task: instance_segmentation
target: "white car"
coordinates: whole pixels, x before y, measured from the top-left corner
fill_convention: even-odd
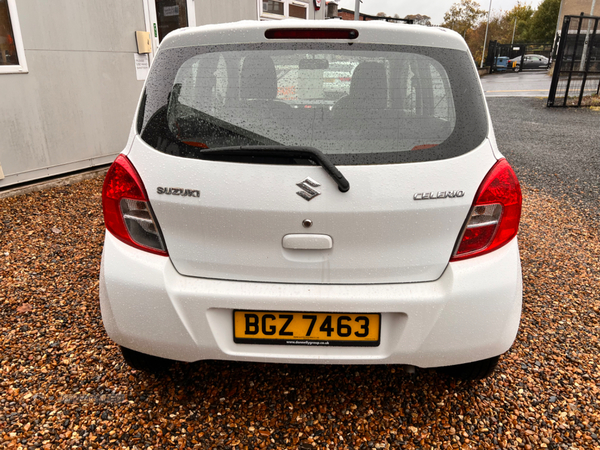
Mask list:
[[[460,378],[487,377],[515,339],[521,315],[522,280],[517,238],[522,194],[513,170],[498,151],[477,71],[465,41],[456,33],[445,29],[379,22],[289,21],[279,22],[242,22],[179,30],[168,35],[161,44],[146,81],[128,144],[109,169],[103,189],[106,235],[101,268],[100,297],[104,326],[132,367],[154,370],[170,360],[191,362],[204,359],[311,364],[395,364],[410,367],[439,368]],[[348,94],[333,103],[323,98],[326,68],[333,61],[355,65]]]

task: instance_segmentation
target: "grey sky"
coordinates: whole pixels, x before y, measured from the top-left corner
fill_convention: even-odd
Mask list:
[[[367,14],[371,14],[375,15],[379,12],[384,12],[390,16],[397,14],[401,17],[411,14],[420,14],[430,16],[433,24],[438,25],[443,22],[444,13],[448,11],[453,3],[459,2],[459,0],[431,0],[420,2],[413,0],[362,0],[360,11]],[[517,0],[492,0],[492,11],[509,10],[517,4]],[[355,0],[337,0],[339,7],[354,10]],[[541,0],[525,0],[520,3],[527,4],[536,10]],[[477,0],[481,8],[487,11],[490,5],[489,0]]]

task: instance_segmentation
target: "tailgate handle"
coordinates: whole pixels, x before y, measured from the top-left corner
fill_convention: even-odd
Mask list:
[[[287,249],[304,250],[322,250],[331,249],[333,245],[333,240],[329,235],[317,234],[288,234],[283,237],[282,244],[283,248]]]

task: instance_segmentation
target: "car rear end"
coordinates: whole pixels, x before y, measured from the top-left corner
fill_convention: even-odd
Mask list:
[[[183,361],[210,359],[311,363],[388,363],[430,367],[457,365],[496,357],[510,348],[518,329],[521,307],[521,272],[516,238],[521,204],[519,185],[510,167],[498,152],[477,73],[465,42],[455,33],[445,30],[394,24],[291,21],[277,24],[251,22],[203,27],[176,32],[164,39],[147,80],[130,142],[108,173],[103,194],[107,231],[101,270],[101,302],[104,325],[110,337],[123,347],[145,354]],[[329,68],[353,67],[351,83],[332,96]]]

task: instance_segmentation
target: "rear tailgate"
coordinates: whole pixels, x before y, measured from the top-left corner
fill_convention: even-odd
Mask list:
[[[455,158],[421,163],[338,167],[350,183],[350,190],[344,194],[320,166],[268,165],[185,159],[161,153],[151,148],[137,137],[128,156],[140,174],[162,231],[172,263],[180,273],[187,276],[234,280],[292,283],[328,283],[343,284],[424,282],[439,278],[446,267],[479,185],[495,161],[487,138],[476,150]],[[313,188],[320,193],[309,201],[297,194],[299,186],[308,176],[320,185]],[[200,195],[181,195],[186,191],[200,190]],[[303,224],[307,219],[313,223],[308,229]]]

